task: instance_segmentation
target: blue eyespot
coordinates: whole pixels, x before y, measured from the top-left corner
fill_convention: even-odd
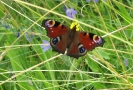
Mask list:
[[[82,53],[86,52],[85,51],[85,48],[83,46],[79,48],[79,52]]]
[[[52,38],[50,39],[50,43],[53,47],[54,46],[60,42],[61,40],[61,36],[59,37]]]
[[[58,39],[59,38],[53,38],[52,41],[53,44],[57,44],[59,42]]]

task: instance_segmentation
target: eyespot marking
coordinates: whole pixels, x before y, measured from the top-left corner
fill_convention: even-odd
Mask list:
[[[85,55],[87,51],[83,45],[79,43],[78,50],[80,55]]]
[[[53,20],[48,20],[45,22],[45,26],[48,27],[53,27],[55,25],[55,21]]]
[[[102,38],[96,35],[93,36],[93,41],[98,44],[104,43],[103,42]]]

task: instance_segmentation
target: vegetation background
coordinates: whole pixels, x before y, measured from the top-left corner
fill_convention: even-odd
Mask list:
[[[133,0],[0,0],[0,90],[119,90],[121,89],[126,90],[133,89]],[[82,31],[91,32],[103,37],[105,41],[104,47],[97,47],[92,51],[88,52],[86,56],[80,57],[78,60],[65,55],[60,54],[53,52],[48,43],[49,39],[46,34],[45,29],[41,27],[41,24],[44,19],[51,19],[59,21],[65,25],[70,26],[73,21],[78,22]]]

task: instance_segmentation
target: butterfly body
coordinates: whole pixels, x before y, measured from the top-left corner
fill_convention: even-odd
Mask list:
[[[67,55],[75,58],[79,58],[81,56],[85,55],[87,52],[87,50],[91,50],[98,46],[102,46],[104,43],[104,42],[103,38],[100,37],[92,33],[88,33],[84,32],[76,31],[76,26],[75,26],[71,29],[63,25],[56,21],[47,19],[42,22],[42,26],[46,28],[47,34],[50,39],[50,44],[53,49],[53,51],[54,51],[64,54],[67,48]]]

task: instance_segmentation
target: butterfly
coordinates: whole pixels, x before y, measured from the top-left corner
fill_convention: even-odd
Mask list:
[[[67,55],[71,57],[77,58],[77,59],[82,56],[84,56],[87,52],[88,51],[92,50],[96,47],[99,46],[103,46],[104,42],[105,42],[103,38],[92,33],[89,33],[81,31],[76,31],[76,26],[75,26],[71,29],[57,21],[48,19],[42,21],[42,27],[44,27],[46,29],[47,33],[47,35],[50,39],[50,44],[53,49],[53,51],[57,51],[56,52],[64,54],[67,49]]]

